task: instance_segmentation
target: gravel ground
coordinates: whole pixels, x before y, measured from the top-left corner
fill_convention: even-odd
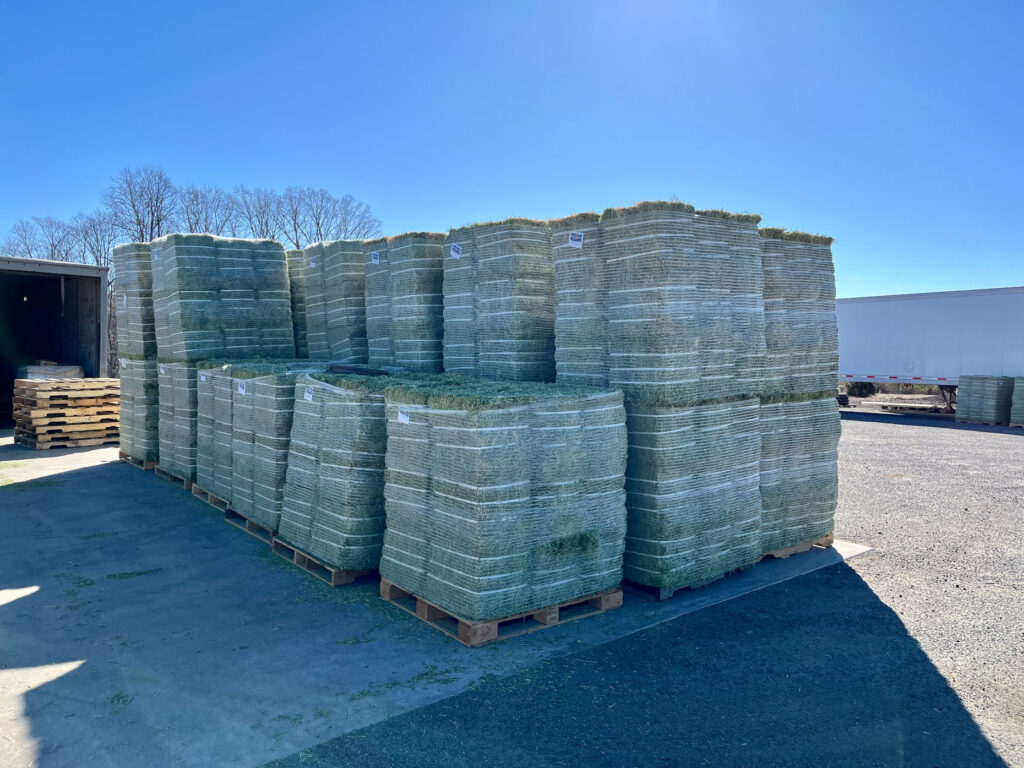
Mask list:
[[[366,765],[490,765],[939,766],[1024,766],[1024,545],[1024,432],[963,428],[946,420],[854,414],[844,416],[837,536],[875,547],[867,555],[565,658],[556,659],[312,748],[273,764],[280,767]]]

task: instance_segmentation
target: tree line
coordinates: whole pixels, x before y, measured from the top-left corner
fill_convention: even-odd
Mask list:
[[[324,189],[290,186],[283,191],[239,186],[230,191],[215,186],[175,185],[164,170],[154,167],[125,168],[115,175],[103,193],[100,207],[92,213],[82,213],[68,220],[45,215],[17,221],[0,245],[2,255],[109,266],[113,247],[120,242],[146,242],[173,232],[204,233],[215,235],[277,240],[297,250],[315,242],[343,239],[368,239],[381,235],[381,224],[368,206],[349,195],[336,197]]]

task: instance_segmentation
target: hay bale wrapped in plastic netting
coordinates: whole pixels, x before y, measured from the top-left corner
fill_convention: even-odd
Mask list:
[[[624,559],[624,577],[634,582],[668,590],[697,585],[754,563],[761,557],[759,474],[760,449],[759,402],[756,398],[680,407],[627,403],[629,438],[629,462],[625,473],[629,522]]]
[[[412,232],[388,238],[388,262],[391,299],[390,316],[390,334],[394,357],[392,365],[401,370],[429,374],[440,373],[442,369],[443,307],[443,250],[446,236],[438,233]]]
[[[214,358],[291,357],[294,353],[290,290],[284,248],[278,243],[266,240],[248,240],[189,234],[172,234],[152,242],[154,312],[159,357],[164,360],[191,362]]]
[[[330,348],[327,332],[327,303],[325,273],[324,243],[315,243],[302,250],[305,279],[305,301],[306,335],[309,359],[327,360],[330,358]]]
[[[596,386],[608,386],[607,320],[605,303],[607,288],[604,281],[604,267],[601,250],[600,216],[595,213],[583,213],[550,222],[555,274],[556,309],[555,330],[555,359],[557,380],[561,383]]]
[[[956,421],[961,422],[983,422],[993,424],[1009,424],[1014,390],[1014,377],[978,376],[959,376],[956,409]]]
[[[817,393],[831,390],[838,379],[838,330],[835,307],[835,280],[830,237],[773,229],[760,229],[764,284],[766,362],[762,394],[768,398],[793,393]]]
[[[762,551],[766,553],[778,549],[814,541],[833,532],[833,520],[838,498],[838,445],[841,429],[840,417],[835,397],[826,392],[809,399],[795,398],[773,402],[762,400],[760,407],[761,457],[760,464],[761,526]]]
[[[151,251],[149,244],[129,243],[116,246],[113,252],[114,281],[113,296],[116,311],[118,352],[122,356],[137,360],[146,358],[155,359],[157,352],[154,317]]]
[[[445,372],[468,376],[475,375],[477,368],[476,341],[477,335],[475,293],[476,271],[476,260],[474,230],[471,226],[450,230],[442,248],[443,264],[443,368]]]
[[[195,365],[181,362],[158,362],[159,415],[159,467],[169,474],[191,481],[196,480],[197,420],[197,369]]]
[[[626,444],[625,415],[620,392],[537,384],[458,381],[445,384],[394,383],[386,392],[387,442],[385,485],[386,525],[380,568],[381,576],[462,618],[470,620],[494,619],[548,606],[614,587],[620,582],[626,518],[623,487]]]
[[[366,364],[368,359],[365,301],[365,271],[362,241],[334,241],[324,244],[324,273],[327,319],[327,336],[330,360],[350,364]]]
[[[208,361],[197,365],[197,417],[196,482],[201,489],[226,501],[230,499],[231,485],[231,413],[231,364]]]
[[[286,470],[294,404],[295,381],[299,373],[322,369],[305,361],[259,362],[231,366],[232,389],[232,431],[231,506],[236,512],[275,533],[278,529]]]
[[[623,388],[627,400],[681,404],[759,394],[765,351],[761,253],[757,230],[758,216],[711,211],[696,212],[691,205],[673,202],[643,202],[630,208],[605,210],[601,220],[608,328],[609,384]]]
[[[1009,423],[1018,426],[1024,426],[1024,377],[1015,377],[1011,401],[1011,407],[1009,419]]]
[[[394,350],[391,332],[392,318],[392,308],[391,273],[389,259],[387,237],[364,242],[363,246],[365,262],[365,302],[368,363],[372,367],[383,368],[394,366]]]
[[[378,567],[384,529],[384,458],[386,445],[384,393],[389,377],[313,373],[299,376],[295,386],[295,405],[278,536],[293,546],[331,566],[353,570],[374,569]]]
[[[120,357],[120,451],[138,460],[156,462],[159,457],[159,414],[158,365],[156,360]]]
[[[306,258],[301,250],[288,250],[286,254],[290,288],[293,332],[295,344],[295,357],[301,359],[308,358],[307,324],[306,317]]]

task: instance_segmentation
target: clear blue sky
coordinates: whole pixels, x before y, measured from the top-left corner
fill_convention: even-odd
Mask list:
[[[122,166],[162,165],[176,182],[235,186],[319,186],[369,202],[389,234],[516,215],[545,218],[674,195],[695,205],[761,213],[765,224],[832,234],[841,296],[1024,285],[1024,179],[1024,3],[864,2],[571,2],[503,3],[365,2],[0,2],[0,148],[0,238],[19,217],[69,215],[94,208],[110,176]]]

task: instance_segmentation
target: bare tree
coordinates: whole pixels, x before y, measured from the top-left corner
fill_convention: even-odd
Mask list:
[[[368,205],[355,200],[351,195],[344,195],[337,203],[338,212],[337,217],[337,238],[342,239],[368,239],[379,237],[382,233],[381,221],[374,215]]]
[[[381,230],[380,222],[372,213],[366,204],[355,201],[350,194],[337,199],[324,189],[307,188],[303,191],[302,200],[305,213],[307,241],[312,242],[342,239],[366,239],[379,235]]]
[[[48,216],[46,217],[34,217],[33,221],[38,229],[41,246],[39,257],[53,261],[72,262],[82,261],[81,254],[81,241],[76,227],[62,220]]]
[[[177,206],[182,225],[185,231],[192,233],[207,233],[215,235],[234,235],[237,212],[234,197],[219,187],[188,185],[178,190]]]
[[[175,189],[170,179],[162,169],[151,167],[144,167],[135,169],[123,168],[112,180],[102,197],[116,229],[127,239],[140,242],[147,242],[170,232],[173,228],[173,218],[176,199]]]
[[[0,252],[9,255],[22,258],[35,258],[40,257],[43,250],[40,233],[35,221],[22,219],[15,222],[9,234],[0,247]]]
[[[91,214],[80,214],[75,218],[74,223],[78,230],[78,235],[84,260],[99,266],[110,266],[112,259],[112,249],[118,241],[118,232],[108,212],[101,209]]]
[[[279,198],[278,213],[278,225],[284,236],[294,249],[302,248],[312,242],[308,236],[309,224],[306,213],[306,190],[293,186],[285,189]]]
[[[272,190],[257,188],[251,190],[243,186],[238,186],[235,190],[235,201],[238,213],[244,229],[250,237],[258,239],[268,239],[277,240],[280,236],[280,196]]]

